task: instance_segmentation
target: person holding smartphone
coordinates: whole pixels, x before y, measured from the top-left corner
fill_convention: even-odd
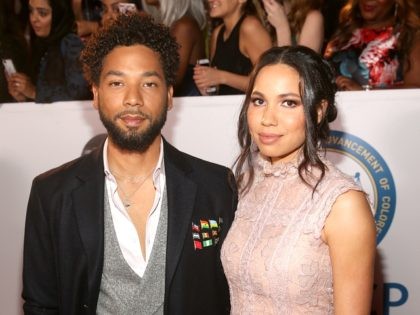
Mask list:
[[[88,85],[83,76],[79,57],[83,44],[81,40],[75,33],[75,21],[69,0],[29,0],[29,19],[31,27],[31,61],[34,75],[33,79],[28,73],[16,72],[8,77],[8,91],[16,101],[34,101],[38,103],[47,103],[61,101],[91,99],[91,93]]]
[[[0,1],[0,103],[13,102],[14,98],[9,94],[7,77],[13,74],[17,70],[27,72],[28,70],[28,48],[24,37],[18,22],[18,17],[11,6],[10,2]]]
[[[211,67],[201,66],[197,65],[194,70],[194,80],[202,95],[208,95],[207,89],[212,86],[219,86],[218,93],[220,95],[243,94],[248,86],[250,72],[261,54],[272,46],[270,35],[261,22],[257,15],[257,11],[254,4],[251,0],[241,1],[223,1],[209,0],[209,14],[212,19],[222,19],[222,24],[219,25],[212,31],[210,43],[210,51]]]

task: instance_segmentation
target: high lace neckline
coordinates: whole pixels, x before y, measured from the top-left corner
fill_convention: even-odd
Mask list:
[[[257,180],[258,182],[263,180],[264,178],[273,176],[276,177],[285,178],[289,176],[293,176],[298,174],[298,166],[302,159],[302,155],[300,155],[295,159],[291,161],[287,162],[279,162],[272,164],[270,160],[262,155],[257,151],[255,158],[256,162],[256,166],[255,168]]]

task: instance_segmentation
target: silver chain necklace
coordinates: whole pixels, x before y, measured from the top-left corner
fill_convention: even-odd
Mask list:
[[[149,177],[150,177],[154,170],[154,168],[152,168],[152,170],[145,176],[135,176],[131,177],[131,176],[124,178],[122,176],[115,172],[111,172],[117,180],[119,180],[122,182],[127,182],[138,183],[138,186],[129,194],[128,194],[122,189],[122,185],[118,185],[118,181],[117,184],[118,189],[121,193],[120,197],[124,207],[127,209],[134,204],[131,200],[131,199],[134,195],[143,185]]]

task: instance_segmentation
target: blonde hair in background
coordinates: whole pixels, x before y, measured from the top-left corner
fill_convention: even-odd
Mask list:
[[[195,19],[199,25],[200,29],[205,29],[207,22],[206,13],[204,5],[203,0],[159,0],[160,9],[155,6],[148,5],[145,0],[142,0],[142,4],[143,8],[146,12],[150,14],[158,21],[164,24],[169,27],[176,21],[185,16],[189,16]]]

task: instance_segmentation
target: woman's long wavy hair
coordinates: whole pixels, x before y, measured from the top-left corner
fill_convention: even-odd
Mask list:
[[[309,12],[315,10],[321,10],[322,6],[323,0],[290,0],[290,10],[287,16],[292,36],[295,36],[301,33],[302,28]],[[267,17],[264,15],[263,20],[264,24],[272,36],[275,37],[275,30],[273,26],[267,21]],[[275,0],[282,4],[284,2],[281,0]],[[261,3],[261,0],[258,1]]]
[[[407,62],[407,67],[410,67],[407,57],[409,55],[414,39],[420,35],[420,13],[416,3],[417,0],[395,0],[395,6],[390,10],[389,15],[390,17],[394,15],[395,19],[394,25],[396,25],[395,32],[400,32],[398,40],[398,47],[400,61]],[[340,10],[339,25],[332,39],[335,45],[339,49],[345,45],[350,39],[355,29],[363,27],[364,23],[359,7],[359,0],[348,0],[347,4]]]
[[[300,34],[304,23],[309,12],[315,10],[321,10],[322,0],[291,0],[291,6],[290,11],[288,15],[289,24],[291,29],[291,33],[295,35]]]
[[[302,100],[305,118],[305,140],[303,146],[303,158],[298,167],[299,175],[304,182],[313,187],[314,192],[325,174],[326,167],[318,154],[323,148],[329,134],[329,123],[337,117],[337,110],[335,104],[335,96],[337,89],[335,83],[335,74],[329,63],[318,54],[309,48],[303,46],[285,47],[274,47],[263,53],[252,71],[249,84],[239,117],[238,128],[238,136],[241,152],[234,164],[235,168],[235,175],[240,194],[246,193],[252,185],[254,178],[252,141],[247,118],[247,114],[255,82],[261,70],[265,67],[280,64],[286,65],[294,69],[298,72],[300,80],[299,82],[300,94]],[[314,186],[307,179],[314,176],[309,170],[314,167],[320,169],[321,173]],[[318,123],[318,110],[320,106],[325,106],[323,118]]]

